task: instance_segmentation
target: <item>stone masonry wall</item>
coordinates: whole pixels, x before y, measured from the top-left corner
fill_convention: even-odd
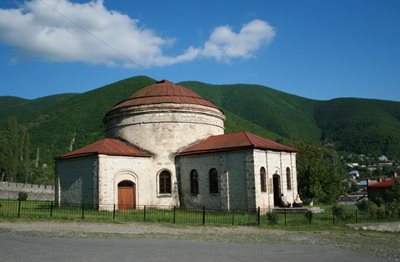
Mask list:
[[[178,158],[178,165],[180,176],[182,207],[200,207],[205,206],[206,208],[232,210],[248,210],[248,195],[246,190],[247,186],[246,161],[252,153],[252,150],[235,150],[228,152],[214,153],[189,156],[182,156]],[[216,168],[218,172],[219,190],[217,194],[213,193],[209,193],[209,172],[211,168]],[[193,195],[190,192],[190,173],[193,169],[197,170],[199,177],[199,195]]]
[[[28,194],[28,200],[50,201],[54,201],[54,186],[48,185],[26,184],[22,183],[4,182],[0,182],[0,199],[18,199],[18,192],[24,192]]]

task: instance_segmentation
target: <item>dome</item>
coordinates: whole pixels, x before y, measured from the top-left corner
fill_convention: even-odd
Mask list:
[[[134,93],[131,97],[117,104],[113,108],[113,110],[116,109],[127,107],[146,105],[167,103],[184,104],[192,104],[197,105],[206,106],[218,109],[216,105],[209,101],[203,98],[199,95],[193,91],[189,89],[182,86],[177,85],[167,80],[163,80],[151,85],[143,88]]]
[[[108,138],[120,138],[141,149],[154,153],[154,156],[161,159],[160,161],[168,161],[173,158],[173,155],[181,149],[195,142],[206,138],[212,135],[219,135],[224,133],[224,125],[225,117],[222,111],[216,107],[213,103],[203,98],[191,90],[164,80],[140,89],[127,99],[115,105],[111,111],[106,114],[103,120],[106,126],[106,133]]]

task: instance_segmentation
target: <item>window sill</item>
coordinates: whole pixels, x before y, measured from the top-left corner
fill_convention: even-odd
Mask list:
[[[161,193],[160,195],[159,193],[157,197],[160,198],[167,198],[172,197],[172,194],[170,193]]]

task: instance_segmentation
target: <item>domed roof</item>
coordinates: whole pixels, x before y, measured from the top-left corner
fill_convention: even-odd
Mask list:
[[[136,106],[153,104],[168,103],[188,104],[192,104],[206,106],[215,108],[219,108],[211,102],[203,98],[199,95],[193,91],[187,88],[175,84],[166,80],[163,80],[151,85],[143,88],[134,93],[131,97],[119,103],[113,107],[113,110],[118,108]]]

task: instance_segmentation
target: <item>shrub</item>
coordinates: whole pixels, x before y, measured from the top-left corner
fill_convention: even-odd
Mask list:
[[[385,213],[385,212],[384,208],[380,207],[378,207],[375,209],[375,213],[378,218],[381,217],[383,217]]]
[[[356,204],[357,207],[359,211],[364,212],[369,212],[375,209],[376,208],[376,204],[369,200],[365,199]]]
[[[305,214],[305,216],[307,220],[309,223],[310,225],[312,220],[313,214],[311,210],[310,210],[308,210]]]
[[[334,205],[331,209],[334,216],[339,218],[343,217],[344,213],[344,210],[342,206]]]
[[[28,194],[25,192],[19,192],[18,195],[18,200],[21,201],[26,201],[28,198]]]
[[[384,200],[382,198],[378,197],[375,199],[375,205],[376,203],[377,207],[382,207],[384,203]]]
[[[278,223],[278,214],[274,212],[270,212],[272,211],[268,212],[267,213],[267,219],[268,223],[274,225]]]

